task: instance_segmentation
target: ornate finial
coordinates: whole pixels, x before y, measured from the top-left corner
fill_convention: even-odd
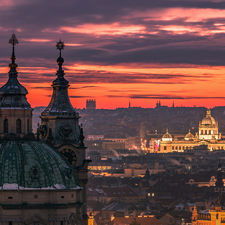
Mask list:
[[[57,42],[56,46],[58,50],[59,48],[60,52],[60,58],[61,56],[61,50],[63,50],[65,46],[64,44],[65,43],[61,41],[61,38],[59,42]]]
[[[64,75],[64,71],[62,69],[62,65],[64,61],[64,60],[61,56],[61,50],[65,48],[64,42],[61,41],[61,38],[59,42],[57,42],[56,46],[58,50],[59,48],[60,52],[60,55],[57,60],[57,62],[59,66],[59,68],[56,75],[61,76],[63,77]]]
[[[14,35],[14,31],[9,41],[9,44],[12,44],[14,47],[16,44],[20,44],[19,43],[17,39],[15,33]]]
[[[166,133],[168,133],[168,127],[166,130]]]
[[[9,41],[9,44],[12,44],[13,48],[11,59],[12,61],[11,65],[10,63],[9,66],[11,69],[15,69],[17,66],[17,64],[15,64],[15,59],[16,59],[14,51],[14,47],[16,44],[20,44],[19,43],[17,39],[15,34],[13,33]]]

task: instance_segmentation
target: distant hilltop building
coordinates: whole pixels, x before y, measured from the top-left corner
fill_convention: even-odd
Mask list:
[[[161,105],[161,101],[157,101],[156,106],[156,107],[160,107]]]
[[[88,100],[86,100],[86,109],[96,109],[96,100],[92,99]]]
[[[225,141],[221,137],[221,133],[218,132],[219,127],[218,126],[218,122],[211,116],[211,112],[210,109],[207,109],[206,115],[199,123],[199,129],[198,131],[194,136],[189,129],[189,132],[182,138],[175,138],[169,133],[168,128],[165,134],[160,138],[155,138],[154,148],[150,148],[150,147],[147,142],[147,138],[145,136],[142,140],[142,150],[149,152],[167,153],[170,152],[184,152],[184,150],[191,150],[196,149],[197,146],[207,145],[209,150],[216,150],[225,149]]]

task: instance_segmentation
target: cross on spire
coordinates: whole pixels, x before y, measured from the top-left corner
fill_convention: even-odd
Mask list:
[[[17,39],[15,33],[14,35],[14,31],[9,41],[9,44],[12,44],[14,47],[16,44],[20,44],[19,43]]]
[[[64,60],[61,56],[61,50],[64,49],[65,45],[64,46],[64,42],[61,41],[61,38],[59,42],[57,42],[56,46],[58,50],[59,48],[60,54],[60,55],[57,60],[57,61],[59,68],[56,75],[59,75],[57,76],[63,77],[64,75],[64,71],[62,69],[62,65],[64,61]]]
[[[10,63],[9,66],[11,69],[15,69],[17,66],[17,64],[15,64],[15,59],[16,59],[14,51],[14,47],[16,44],[20,44],[19,43],[17,39],[15,33],[14,35],[14,31],[10,39],[9,40],[9,44],[12,44],[13,48],[11,59],[12,63],[11,61],[11,65]]]
[[[57,42],[56,46],[58,50],[59,48],[60,52],[60,58],[61,56],[61,50],[63,50],[65,46],[64,44],[65,43],[61,41],[61,38],[59,42]]]

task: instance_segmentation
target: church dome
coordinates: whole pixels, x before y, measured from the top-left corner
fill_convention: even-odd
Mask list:
[[[172,141],[172,135],[168,133],[168,129],[167,128],[166,132],[162,137],[162,141]]]
[[[211,116],[211,112],[210,109],[207,109],[207,113],[205,118],[202,119],[201,124],[204,125],[216,125],[216,123],[215,119]]]
[[[5,85],[0,88],[0,93],[3,94],[24,94],[24,95],[28,94],[28,93],[25,87],[20,84],[16,77],[9,77],[9,79]]]
[[[166,132],[162,137],[163,138],[172,138],[172,135],[168,133],[168,129]]]
[[[19,190],[42,189],[79,189],[78,182],[75,173],[71,167],[61,154],[44,143],[36,141],[29,141],[19,140],[15,141],[9,140],[1,140],[0,143],[0,189],[7,190]]]
[[[186,140],[194,139],[194,135],[190,132],[190,129],[188,134],[186,134],[185,139]]]

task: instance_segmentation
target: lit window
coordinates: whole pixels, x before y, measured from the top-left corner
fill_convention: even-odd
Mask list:
[[[150,192],[149,194],[148,192],[148,196],[151,196]]]
[[[154,196],[154,193],[152,193],[152,196]]]

